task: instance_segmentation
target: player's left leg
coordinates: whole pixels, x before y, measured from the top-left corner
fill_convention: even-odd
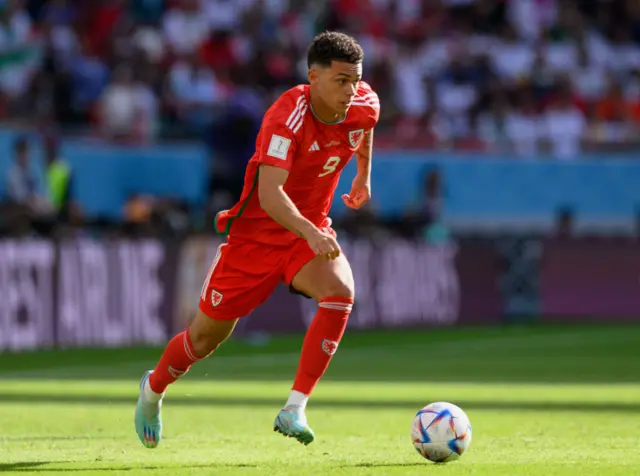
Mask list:
[[[315,299],[319,304],[318,311],[307,331],[304,340],[299,365],[290,397],[276,419],[274,429],[288,436],[292,436],[305,445],[314,440],[314,433],[308,425],[305,414],[306,405],[309,397],[326,370],[332,357],[336,351],[344,333],[354,300],[354,281],[350,266],[344,255],[340,255],[336,260],[327,260],[321,257],[313,257],[301,267],[290,282],[292,287],[297,291]],[[297,259],[298,263],[309,255],[305,249]]]

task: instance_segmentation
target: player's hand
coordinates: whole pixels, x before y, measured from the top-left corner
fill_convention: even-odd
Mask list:
[[[358,177],[357,175],[352,184],[351,190],[349,194],[343,194],[341,198],[342,198],[347,207],[354,209],[359,209],[371,199],[371,190],[370,179],[367,177]]]
[[[331,260],[335,259],[340,255],[341,251],[340,247],[336,239],[332,234],[320,229],[316,229],[306,238],[310,247],[317,256],[321,256]]]

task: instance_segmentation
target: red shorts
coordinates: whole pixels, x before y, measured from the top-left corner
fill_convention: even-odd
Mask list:
[[[200,310],[211,318],[219,320],[228,320],[243,317],[268,299],[279,283],[284,282],[289,285],[303,266],[314,258],[315,254],[304,239],[298,238],[292,246],[284,248],[270,247],[263,244],[248,242],[233,242],[220,245],[202,288],[199,305]]]

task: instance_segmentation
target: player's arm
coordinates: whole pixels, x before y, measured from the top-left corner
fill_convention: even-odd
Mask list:
[[[373,128],[366,132],[360,145],[356,151],[357,169],[356,177],[353,181],[351,190],[349,194],[345,194],[341,197],[347,206],[354,209],[358,209],[371,199],[371,172],[373,149]]]
[[[258,196],[261,208],[276,222],[296,235],[306,239],[313,234],[315,227],[308,219],[304,218],[284,190],[284,186],[289,175],[296,154],[297,144],[294,128],[290,127],[292,123],[298,123],[302,118],[300,112],[301,104],[295,103],[299,106],[289,115],[289,119],[277,109],[272,113],[276,117],[266,117],[262,133],[265,139],[258,150],[259,171],[258,190]],[[287,112],[295,105],[291,104],[281,108]]]
[[[258,191],[259,201],[263,210],[276,222],[293,233],[305,239],[313,251],[318,255],[322,255],[330,259],[335,259],[340,253],[340,248],[333,236],[320,230],[300,213],[298,209],[283,189],[289,174],[288,170],[280,167],[264,164],[260,164]]]
[[[289,173],[286,169],[279,167],[263,164],[260,165],[258,192],[260,204],[263,210],[276,222],[293,233],[305,239],[312,234],[316,227],[301,214],[284,190],[284,186],[288,177]]]
[[[356,151],[357,167],[357,176],[365,178],[370,181],[371,173],[371,167],[373,151],[373,137],[374,129],[372,128],[364,134],[364,137],[360,145]]]

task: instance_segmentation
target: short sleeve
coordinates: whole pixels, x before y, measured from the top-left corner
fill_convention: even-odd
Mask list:
[[[292,164],[296,146],[295,139],[291,130],[282,125],[275,124],[266,126],[263,131],[263,138],[258,155],[258,162],[265,164],[290,170]]]
[[[375,127],[378,122],[380,115],[380,103],[378,95],[368,84],[364,82],[361,82],[357,97],[354,100],[352,104],[359,106],[365,125],[365,130],[367,131]]]
[[[368,117],[370,127],[368,129],[375,127],[379,120],[380,114],[380,106],[379,99],[377,93],[371,91],[368,96],[368,106],[366,110]]]
[[[296,150],[296,139],[295,134],[302,124],[306,110],[304,97],[300,96],[299,101],[294,101],[289,98],[282,98],[266,113],[263,123],[257,159],[259,163],[265,164],[290,170]]]

